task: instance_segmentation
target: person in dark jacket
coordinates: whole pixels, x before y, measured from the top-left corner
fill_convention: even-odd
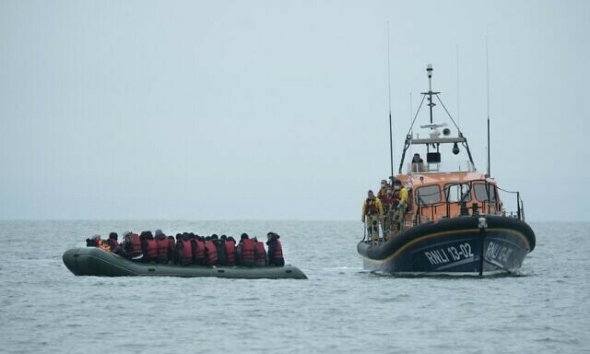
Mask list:
[[[268,248],[268,266],[278,266],[282,267],[285,263],[282,251],[282,246],[279,240],[280,236],[273,232],[269,232],[267,235],[268,240],[266,244],[267,244]]]
[[[217,253],[217,259],[218,257],[217,264],[220,265],[226,265],[227,263],[226,257],[225,242],[223,238],[219,239],[217,235],[215,234],[211,236],[214,243],[216,247]]]

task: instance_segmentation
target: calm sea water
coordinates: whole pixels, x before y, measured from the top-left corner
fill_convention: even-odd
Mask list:
[[[222,353],[363,353],[376,352],[399,353],[590,353],[590,223],[536,223],[531,224],[537,235],[537,248],[525,261],[519,275],[488,278],[400,278],[380,276],[364,272],[355,247],[363,232],[361,222],[193,221],[3,221],[0,254],[0,351],[6,353]],[[85,239],[95,233],[153,230],[157,228],[172,233],[184,231],[238,235],[242,232],[262,236],[270,230],[280,233],[287,262],[300,267],[310,280],[239,280],[192,278],[138,278],[76,277],[62,264],[61,255],[66,249],[85,246]]]

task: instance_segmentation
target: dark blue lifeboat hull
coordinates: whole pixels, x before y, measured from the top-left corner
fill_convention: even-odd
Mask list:
[[[377,244],[361,241],[357,247],[358,252],[363,258],[363,265],[366,270],[383,272],[402,275],[438,275],[442,274],[453,275],[482,275],[504,273],[513,273],[521,267],[526,256],[534,249],[536,240],[533,230],[524,222],[514,218],[499,216],[485,216],[485,227],[480,227],[480,217],[467,216],[440,220],[418,225],[405,230],[388,241]]]

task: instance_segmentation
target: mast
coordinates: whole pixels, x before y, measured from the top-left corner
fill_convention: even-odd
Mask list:
[[[487,177],[491,177],[491,160],[490,131],[490,115],[489,82],[489,67],[488,44],[487,35],[486,37],[486,71],[487,93]]]
[[[436,105],[432,100],[433,93],[432,88],[431,82],[432,74],[433,71],[432,64],[427,64],[427,72],[429,83],[429,91],[425,94],[428,95],[428,99],[429,103],[428,104],[430,111],[430,124],[433,124],[433,107]]]
[[[393,184],[394,169],[393,158],[393,150],[392,129],[392,125],[391,102],[391,90],[390,67],[390,41],[389,20],[387,23],[387,51],[388,57],[387,55],[388,67],[388,92],[389,114],[389,129],[390,151],[390,156],[391,180]]]

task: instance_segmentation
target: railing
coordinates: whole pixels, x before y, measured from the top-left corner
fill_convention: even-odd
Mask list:
[[[415,196],[415,208],[416,210],[413,223],[418,224],[422,223],[424,218],[429,218],[428,220],[435,220],[438,218],[449,218],[457,216],[476,216],[481,214],[498,215],[515,218],[523,221],[525,220],[524,211],[524,204],[519,192],[505,190],[492,184],[486,182],[486,186],[488,198],[484,201],[476,199],[471,203],[464,201],[441,201],[433,203],[427,203],[423,200],[436,195],[441,196],[440,191],[435,193],[427,194],[420,193]],[[516,211],[506,212],[502,202],[499,199],[495,190],[493,194],[493,200],[490,187],[494,187],[502,192],[516,195]],[[471,195],[474,183],[482,183],[479,181],[469,181],[469,193],[464,196]],[[438,212],[444,207],[444,215]],[[460,212],[456,214],[457,208]],[[443,191],[442,195],[447,196]]]
[[[443,161],[445,162],[431,163],[424,162],[422,163],[413,163],[411,162],[406,164],[406,170],[408,174],[433,173],[463,172],[472,172],[476,171],[474,165],[469,161]]]

